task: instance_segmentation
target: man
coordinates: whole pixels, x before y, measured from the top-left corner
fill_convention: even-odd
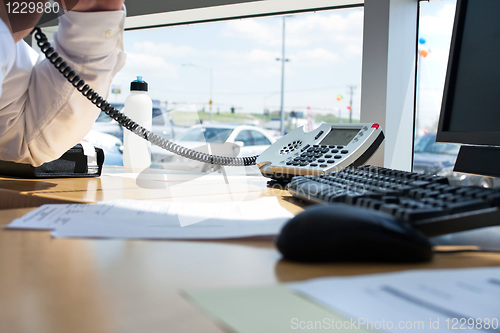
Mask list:
[[[51,8],[38,6],[49,6],[48,0],[32,1],[36,5],[27,7],[27,13],[15,14],[14,1],[0,0],[0,159],[37,166],[60,157],[63,153],[81,140],[91,128],[100,111],[83,96],[54,68],[52,64],[34,51],[22,40],[37,23],[41,16],[35,8]],[[125,15],[123,0],[74,0],[70,6],[63,0],[61,6],[70,10],[60,17],[58,30],[54,35],[53,46],[66,63],[101,96],[106,96],[113,77],[124,65],[125,57],[123,50],[123,27]]]

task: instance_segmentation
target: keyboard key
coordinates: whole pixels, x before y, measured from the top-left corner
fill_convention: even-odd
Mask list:
[[[401,217],[410,222],[441,216],[447,215],[449,211],[438,208],[434,207],[436,208],[418,208],[406,210],[403,211],[403,215]]]
[[[481,209],[489,207],[489,206],[486,201],[478,199],[474,199],[476,200],[469,200],[451,203],[446,204],[444,207],[448,209],[452,213],[460,213],[468,211],[466,210],[477,209]]]

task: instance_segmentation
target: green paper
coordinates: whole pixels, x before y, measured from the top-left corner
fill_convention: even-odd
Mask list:
[[[340,315],[292,292],[282,285],[275,286],[197,290],[191,290],[186,292],[190,299],[227,327],[236,332],[243,333],[258,333],[319,332],[371,332],[363,329],[335,329],[335,323],[349,323],[350,319]]]

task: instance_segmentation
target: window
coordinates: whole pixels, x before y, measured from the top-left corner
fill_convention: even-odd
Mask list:
[[[287,130],[307,124],[306,116],[311,112],[317,125],[321,122],[348,122],[351,114],[355,122],[359,120],[363,17],[363,7],[350,8],[301,13],[291,15],[248,18],[127,31],[125,35],[125,49],[128,55],[126,65],[113,80],[115,94],[111,99],[119,102],[127,98],[126,87],[138,74],[148,82],[150,96],[166,106],[173,122],[187,126],[202,122],[250,123],[271,130],[278,129],[282,94]],[[287,116],[292,112],[305,116],[300,118]],[[283,41],[285,46],[284,57],[282,53]],[[282,92],[282,73],[284,83]],[[186,115],[195,113],[196,117]],[[283,39],[283,24],[285,33]]]
[[[267,137],[265,137],[265,135],[259,132],[254,130],[253,132],[252,130],[252,135],[254,139],[254,144],[257,145],[270,145],[271,143]]]
[[[416,138],[430,132],[436,132],[440,111],[445,77],[446,73],[451,36],[454,19],[456,0],[444,0],[435,2],[420,2],[419,41],[419,50],[417,69],[416,120]]]
[[[159,108],[153,107],[153,115],[152,124],[155,125],[165,125],[165,121],[164,116],[161,109]]]
[[[419,43],[419,51],[417,67],[416,121],[415,128],[414,171],[448,177],[451,183],[466,186],[471,185],[487,187],[496,187],[500,186],[498,179],[458,173],[453,172],[453,167],[458,153],[459,145],[444,143],[435,143],[438,124],[445,78],[447,67],[451,37],[454,20],[456,0],[444,0],[434,2],[420,2]]]
[[[251,131],[247,130],[244,130],[240,132],[235,139],[235,141],[239,141],[243,142],[244,146],[251,146],[255,145],[253,136],[252,135]]]

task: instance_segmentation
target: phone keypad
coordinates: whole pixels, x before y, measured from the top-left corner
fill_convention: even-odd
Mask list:
[[[286,165],[292,166],[311,167],[316,167],[325,168],[335,164],[335,163],[343,158],[343,157],[350,152],[343,146],[328,145],[315,145],[307,147],[307,146],[302,149],[302,153],[292,158],[290,158],[286,161]]]

